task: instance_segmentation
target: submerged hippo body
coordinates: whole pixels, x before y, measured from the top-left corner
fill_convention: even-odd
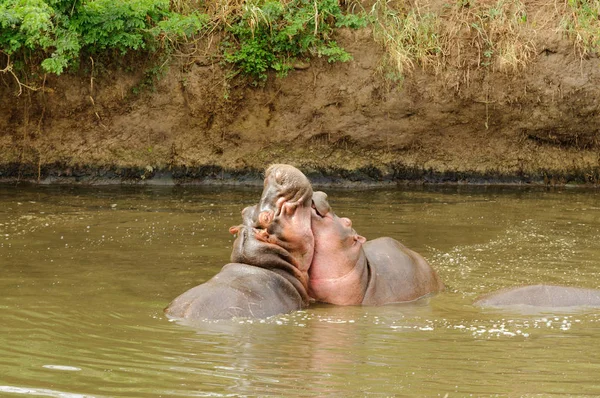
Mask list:
[[[423,257],[394,239],[388,237],[384,237],[365,242],[363,247],[366,257],[369,274],[366,285],[364,297],[360,304],[367,305],[380,305],[388,303],[412,301],[432,293],[438,292],[443,289],[443,285],[439,277]]]
[[[327,200],[327,195],[322,192],[314,192],[313,199],[312,229],[315,241],[315,251],[310,270],[309,292],[314,299],[323,302],[341,305],[381,305],[391,303],[412,301],[429,294],[443,290],[443,284],[437,274],[423,257],[391,238],[379,238],[368,242],[352,228],[352,222],[347,218],[341,218],[334,214]]]
[[[231,263],[224,266],[220,272],[208,281],[187,291],[175,299],[165,310],[166,315],[174,318],[197,319],[227,319],[235,317],[263,318],[304,308],[309,304],[308,287],[308,269],[312,261],[314,241],[311,229],[311,216],[312,188],[307,178],[296,168],[286,165],[273,165],[266,172],[263,192],[259,203],[242,210],[243,224],[230,228],[231,233],[237,235],[231,256]]]
[[[533,285],[514,288],[508,288],[487,294],[477,299],[474,304],[483,307],[495,307],[526,306],[552,308],[581,307],[600,307],[600,290],[571,287],[548,285]]]
[[[231,263],[224,266],[220,272],[208,281],[187,291],[172,301],[166,311],[170,317],[198,320],[205,319],[215,320],[220,319],[229,319],[236,317],[264,318],[276,314],[289,312],[304,307],[304,298],[290,281],[284,277],[272,271],[254,266],[237,263]]]

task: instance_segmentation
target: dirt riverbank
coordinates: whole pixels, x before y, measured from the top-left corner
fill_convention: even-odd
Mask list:
[[[319,57],[299,66],[285,78],[270,77],[264,86],[255,87],[242,78],[228,79],[229,70],[212,57],[216,43],[206,40],[193,55],[174,58],[165,76],[137,95],[131,92],[143,79],[142,65],[138,70],[113,69],[93,72],[72,74],[46,78],[44,89],[15,96],[16,86],[8,74],[0,75],[0,179],[51,182],[74,182],[201,183],[207,181],[252,182],[260,179],[260,172],[271,163],[291,163],[321,182],[360,181],[370,183],[403,181],[481,183],[600,184],[600,61],[596,55],[581,56],[571,41],[550,25],[539,29],[527,65],[515,73],[463,62],[436,69],[418,66],[400,82],[386,79],[381,64],[384,48],[374,41],[371,29],[337,31],[337,41],[354,57],[351,62],[330,64]]]

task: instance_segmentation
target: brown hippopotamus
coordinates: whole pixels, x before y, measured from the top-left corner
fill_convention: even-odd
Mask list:
[[[503,289],[482,296],[475,301],[475,306],[489,307],[527,306],[549,308],[584,307],[600,307],[600,290],[572,287],[548,285],[534,285]]]
[[[390,303],[412,301],[434,292],[441,291],[444,286],[437,274],[422,256],[406,247],[394,239],[385,237],[367,241],[354,230],[350,219],[337,217],[332,210],[327,200],[327,195],[322,192],[315,192],[313,196],[312,227],[314,238],[314,252],[313,259],[309,272],[309,294],[318,301],[341,305],[380,305]]]
[[[308,287],[308,270],[311,263],[314,249],[314,241],[311,229],[311,204],[313,191],[310,183],[303,173],[289,165],[273,165],[267,169],[264,184],[264,188],[259,204],[242,210],[243,224],[230,228],[230,232],[237,235],[231,256],[231,263],[224,266],[220,272],[208,281],[187,291],[172,301],[165,311],[169,317],[192,319],[229,319],[235,317],[262,318],[304,308],[309,304]]]

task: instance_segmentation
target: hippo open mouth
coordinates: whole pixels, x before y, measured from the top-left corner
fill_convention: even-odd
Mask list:
[[[314,253],[314,238],[311,228],[311,207],[313,191],[309,181],[298,169],[287,165],[273,165],[266,172],[264,187],[259,204],[242,209],[242,224],[230,228],[230,232],[236,235],[231,256],[231,263],[224,266],[220,272],[208,281],[185,292],[172,301],[165,311],[171,317],[191,319],[228,319],[239,316],[257,318],[262,318],[307,307],[310,301],[308,293],[308,272]]]
[[[279,216],[285,205],[292,206],[310,206],[313,194],[312,187],[309,181],[301,171],[290,165],[276,164],[269,167],[266,171],[263,192],[258,206],[259,214],[264,211],[272,211],[274,216]]]
[[[391,238],[380,238],[370,242],[356,233],[349,218],[336,216],[323,192],[313,192],[310,182],[298,169],[287,165],[273,165],[266,172],[264,188],[259,203],[242,210],[242,224],[230,228],[230,232],[236,235],[231,256],[231,263],[224,266],[220,272],[208,281],[185,292],[172,301],[165,311],[169,316],[190,319],[229,319],[236,316],[253,317],[265,317],[307,307],[311,299],[341,305],[379,305],[394,302],[414,300],[427,294],[441,290],[443,286],[437,275],[422,257]]]
[[[312,186],[304,174],[293,166],[277,164],[268,168],[266,172],[263,192],[259,203],[254,206],[248,207],[242,211],[243,224],[231,228],[230,232],[238,235],[234,245],[230,261],[244,263],[270,269],[284,269],[306,284],[308,279],[307,271],[311,264],[314,248],[314,239],[311,228],[311,208],[313,193]]]

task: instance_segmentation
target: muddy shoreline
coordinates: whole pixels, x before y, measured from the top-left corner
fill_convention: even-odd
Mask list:
[[[125,71],[115,67],[108,73],[95,76],[92,90],[89,74],[76,73],[47,78],[45,91],[27,92],[16,98],[13,82],[5,79],[0,88],[0,180],[13,183],[108,185],[120,184],[161,185],[259,185],[264,171],[272,163],[287,163],[298,167],[320,186],[381,186],[397,184],[426,184],[576,186],[600,186],[600,57],[580,58],[568,41],[551,29],[538,38],[537,48],[542,49],[520,72],[510,74],[484,67],[450,66],[441,73],[417,66],[402,82],[391,82],[381,72],[382,47],[375,45],[369,29],[357,31],[340,30],[335,37],[354,57],[344,64],[331,64],[317,57],[305,68],[292,71],[283,79],[271,74],[264,85],[254,86],[242,78],[228,79],[228,71],[218,64],[207,64],[202,55],[175,61],[151,90],[135,94],[131,92],[143,77],[137,70]]]
[[[11,164],[0,168],[0,183],[7,184],[60,185],[87,185],[91,186],[114,185],[167,186],[213,185],[218,186],[262,186],[264,170],[251,168],[239,169],[230,169],[215,165],[196,167],[147,168],[110,166],[102,167],[74,167],[57,164],[38,168],[32,165]],[[381,187],[399,185],[457,185],[480,186],[509,186],[568,187],[600,188],[600,170],[574,170],[561,173],[543,171],[533,174],[523,173],[518,175],[497,173],[457,172],[441,172],[431,169],[405,167],[398,165],[383,171],[374,167],[347,170],[336,168],[306,168],[302,170],[315,186],[346,187]]]

